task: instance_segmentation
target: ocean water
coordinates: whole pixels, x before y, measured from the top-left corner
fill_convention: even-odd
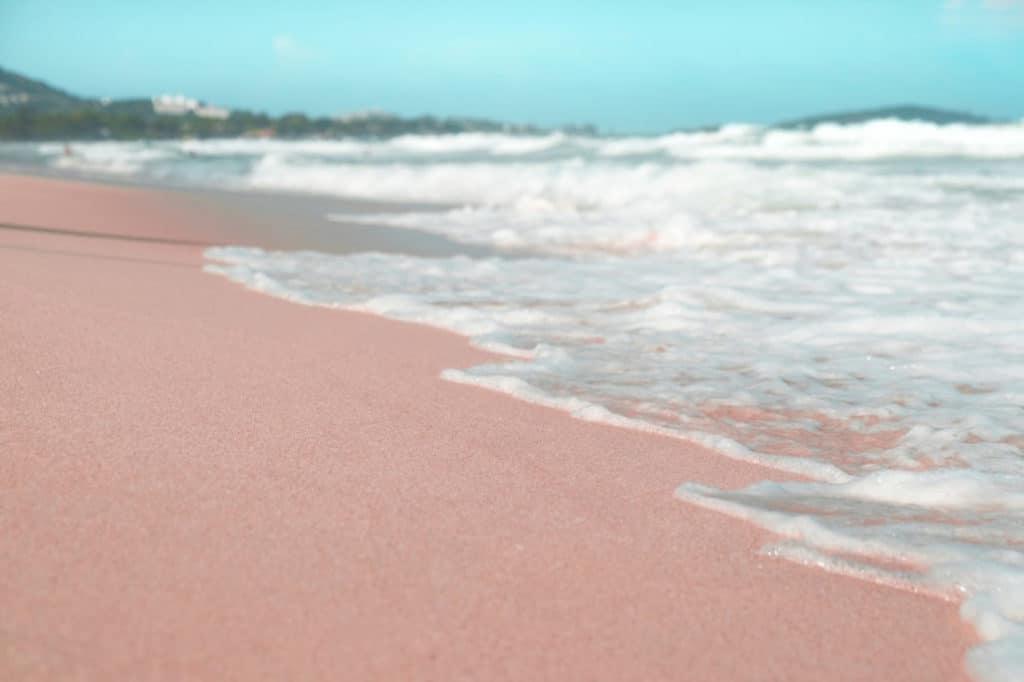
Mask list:
[[[437,203],[441,210],[359,216],[362,221],[414,228],[497,249],[511,257],[427,259],[393,254],[336,255],[230,247],[209,250],[210,269],[261,291],[304,303],[359,309],[451,329],[512,358],[506,362],[446,371],[443,376],[567,410],[576,416],[698,441],[732,457],[795,473],[795,479],[728,491],[680,480],[676,496],[773,530],[781,539],[763,552],[833,571],[957,599],[984,641],[969,654],[968,669],[984,680],[1024,679],[1024,123],[982,126],[881,121],[792,132],[737,124],[712,132],[643,137],[514,136],[473,134],[374,141],[202,141],[77,145],[75,157],[64,158],[61,145],[22,146],[16,153],[56,167],[168,181]]]

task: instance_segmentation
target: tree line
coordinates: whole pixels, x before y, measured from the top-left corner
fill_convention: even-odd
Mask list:
[[[0,115],[0,140],[114,140],[270,136],[286,138],[311,137],[366,137],[385,138],[408,134],[447,134],[465,132],[502,132],[526,134],[545,132],[539,128],[531,126],[514,126],[481,119],[460,119],[425,116],[406,118],[384,115],[372,115],[351,119],[337,119],[325,117],[310,117],[301,113],[290,113],[275,117],[260,113],[237,111],[222,120],[200,117],[193,113],[175,116],[150,112],[109,110],[100,108],[85,108],[61,111],[40,111],[24,107]],[[595,133],[592,128],[585,126],[572,129],[582,133]]]

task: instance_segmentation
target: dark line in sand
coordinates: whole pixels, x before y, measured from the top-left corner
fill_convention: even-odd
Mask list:
[[[0,250],[17,251],[47,255],[55,255],[95,260],[117,261],[138,263],[194,270],[198,266],[193,263],[181,263],[152,259],[102,254],[87,253],[57,249],[40,248],[17,245],[0,244]]]
[[[4,223],[0,223],[0,229],[86,238],[154,243],[176,245],[210,247],[220,245],[215,243],[207,242],[154,237],[149,237],[120,234],[92,232],[67,229]]]

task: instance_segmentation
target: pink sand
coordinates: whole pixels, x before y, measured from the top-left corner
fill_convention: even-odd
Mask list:
[[[574,420],[561,413],[437,378],[441,368],[466,366],[487,357],[453,334],[364,315],[303,307],[256,294],[202,270],[199,248],[0,230],[0,560],[0,679],[865,680],[959,680],[972,633],[958,618],[956,604],[832,575],[756,554],[766,535],[746,524],[679,502],[672,492],[685,479],[733,487],[773,474],[678,441]],[[207,218],[157,192],[0,175],[0,222],[189,238],[211,234]]]

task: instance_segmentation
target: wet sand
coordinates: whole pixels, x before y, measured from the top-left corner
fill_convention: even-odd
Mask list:
[[[21,202],[0,201],[7,208],[1,217],[7,225],[30,226],[35,222],[67,226],[70,216],[76,216],[77,229],[105,233],[127,230],[142,235],[157,235],[235,245],[254,245],[269,249],[312,250],[334,253],[348,253],[358,251],[398,252],[427,257],[458,255],[478,256],[494,255],[494,251],[484,246],[462,244],[440,235],[373,223],[371,215],[390,211],[439,209],[440,205],[393,203],[307,194],[261,191],[248,192],[178,186],[157,189],[152,186],[126,182],[102,183],[81,180],[67,174],[5,173],[0,164],[0,175]],[[61,202],[49,201],[59,187]],[[117,204],[117,212],[99,208]]]
[[[300,306],[253,293],[202,269],[202,248],[186,242],[261,241],[241,207],[228,216],[178,193],[9,176],[0,176],[0,224],[119,235],[116,239],[0,227],[0,505],[0,679],[19,679],[959,680],[973,633],[959,619],[953,603],[828,574],[757,554],[767,537],[756,528],[676,500],[672,491],[684,480],[736,487],[773,474],[676,440],[573,420],[565,414],[438,378],[441,368],[466,366],[490,358],[453,334],[366,315]]]

